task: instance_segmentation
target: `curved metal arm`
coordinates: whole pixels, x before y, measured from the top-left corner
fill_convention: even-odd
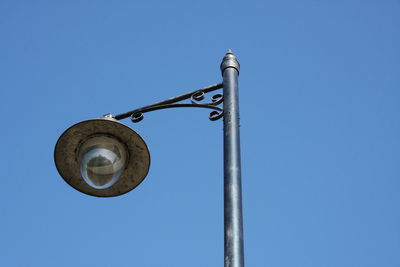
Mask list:
[[[143,113],[158,110],[170,108],[185,107],[193,107],[213,109],[209,114],[209,120],[214,121],[220,119],[223,115],[223,108],[217,106],[223,102],[223,94],[216,94],[211,97],[211,102],[207,103],[201,103],[200,101],[204,100],[206,93],[213,91],[223,88],[223,83],[216,84],[206,87],[175,97],[133,110],[114,116],[113,117],[117,120],[121,120],[130,117],[133,123],[140,122],[143,118]],[[181,101],[188,100],[186,99],[191,99],[191,103],[176,103]],[[103,116],[111,116],[109,113]]]

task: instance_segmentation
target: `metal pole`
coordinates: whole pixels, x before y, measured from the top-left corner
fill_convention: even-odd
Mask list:
[[[244,267],[243,236],[242,211],[241,186],[240,140],[239,125],[239,111],[238,88],[238,78],[240,66],[235,55],[229,49],[222,61],[221,66],[221,70],[223,78],[223,88],[224,102],[223,106],[224,112],[224,257],[224,267]]]

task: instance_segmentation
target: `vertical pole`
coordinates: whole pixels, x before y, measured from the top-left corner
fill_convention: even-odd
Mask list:
[[[240,142],[239,123],[238,77],[240,68],[239,62],[233,52],[229,49],[222,61],[221,66],[221,70],[223,78],[223,90],[224,100],[223,104],[224,112],[224,257],[224,267],[244,267],[243,236],[241,184]]]

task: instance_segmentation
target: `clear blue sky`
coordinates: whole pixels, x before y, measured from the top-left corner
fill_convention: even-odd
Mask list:
[[[147,114],[139,124],[126,123],[142,135],[151,150],[152,164],[148,178],[137,188],[128,194],[113,199],[100,199],[81,194],[67,185],[58,174],[53,163],[53,148],[60,134],[74,123],[110,112],[116,114],[221,81],[219,64],[227,48],[232,48],[241,62],[240,93],[245,240],[245,259],[247,267],[400,267],[400,255],[400,4],[398,0],[334,1],[45,1],[0,1],[0,111],[2,118],[0,137],[2,143],[0,211],[0,267],[92,267],[179,267],[223,266],[222,121],[208,122],[206,109],[167,110]]]

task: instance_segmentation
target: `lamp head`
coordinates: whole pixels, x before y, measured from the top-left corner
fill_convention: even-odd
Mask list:
[[[74,188],[83,193],[94,196],[103,197],[108,197],[117,196],[129,192],[141,183],[147,175],[150,164],[150,155],[147,146],[141,137],[134,131],[123,124],[112,118],[101,118],[84,121],[76,124],[69,128],[62,134],[57,142],[54,153],[55,163],[58,171],[64,180]]]

